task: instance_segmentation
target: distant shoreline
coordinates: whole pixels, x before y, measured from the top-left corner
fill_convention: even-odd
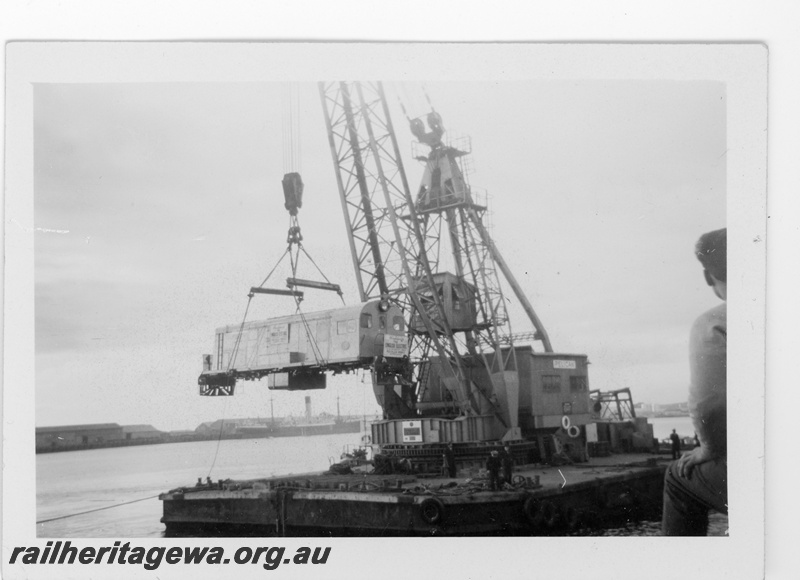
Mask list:
[[[156,437],[143,437],[132,439],[111,439],[84,443],[68,444],[63,443],[53,446],[37,446],[35,452],[39,454],[134,446],[207,441],[245,439],[262,439],[296,437],[302,437],[348,433],[361,433],[362,420],[354,420],[335,423],[295,425],[288,425],[258,429],[243,430],[236,432],[221,432],[187,433],[179,435],[164,434]]]
[[[234,439],[269,438],[269,436],[254,436],[238,434],[224,434],[220,435],[206,434],[198,434],[170,437],[144,438],[125,440],[115,440],[101,441],[90,443],[81,443],[73,445],[63,444],[56,447],[36,447],[36,454],[53,453],[97,449],[149,445],[203,441],[209,441],[223,439]]]

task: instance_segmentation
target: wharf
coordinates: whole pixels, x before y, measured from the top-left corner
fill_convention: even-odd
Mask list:
[[[668,462],[666,457],[649,454],[618,454],[581,463],[556,467],[537,465],[515,466],[513,484],[500,491],[488,491],[486,479],[465,475],[454,479],[413,475],[335,474],[323,473],[238,481],[227,480],[174,489],[161,495],[166,536],[376,536],[555,535],[578,534],[589,530],[660,517],[664,471]]]

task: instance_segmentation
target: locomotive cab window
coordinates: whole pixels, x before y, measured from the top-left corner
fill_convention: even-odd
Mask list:
[[[384,315],[379,315],[379,329],[383,331],[386,327],[386,316]]]
[[[341,335],[344,334],[351,334],[356,332],[356,321],[354,318],[353,320],[339,321],[337,323],[337,334]]]
[[[372,313],[361,313],[361,328],[371,328],[373,324],[372,317]],[[341,330],[339,333],[342,334]]]
[[[393,319],[393,330],[402,332],[403,330],[404,321],[402,316],[394,316]]]

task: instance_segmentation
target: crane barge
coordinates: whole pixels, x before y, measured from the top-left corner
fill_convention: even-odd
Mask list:
[[[206,354],[198,385],[203,396],[232,396],[237,381],[269,377],[269,388],[299,390],[325,387],[325,373],[369,368],[375,395],[384,417],[372,424],[371,442],[383,468],[351,482],[344,473],[300,481],[277,478],[242,482],[209,482],[163,494],[165,524],[173,533],[200,524],[266,533],[279,533],[400,534],[550,533],[558,529],[575,529],[598,513],[630,515],[654,506],[646,503],[660,494],[662,468],[650,458],[636,457],[626,475],[609,472],[606,477],[583,478],[575,471],[568,493],[549,482],[554,473],[526,471],[521,466],[563,465],[587,462],[587,437],[596,438],[597,401],[590,397],[587,355],[554,352],[547,332],[483,223],[488,207],[474,196],[462,164],[470,148],[446,143],[442,116],[433,108],[423,117],[407,118],[424,166],[421,184],[411,193],[382,83],[339,82],[318,84],[360,301],[359,305],[306,314],[299,312],[300,287],[339,289],[335,285],[288,278],[286,291],[256,287],[250,292],[292,295],[298,303],[298,315],[218,328],[215,357]],[[422,497],[409,491],[419,487],[414,475],[438,472],[446,444],[450,445],[459,468],[477,470],[493,447],[505,446],[519,472],[506,491],[474,501],[474,490],[445,497]],[[289,233],[289,251],[302,240],[296,218],[302,200],[302,181],[298,174],[287,174],[283,182],[287,208],[293,220]],[[532,328],[513,333],[507,295],[510,288]],[[225,498],[224,514],[218,510],[220,498]]]
[[[497,440],[511,443],[519,460],[546,458],[560,447],[581,459],[582,426],[591,421],[587,355],[554,352],[548,334],[484,225],[485,205],[476,202],[461,165],[468,151],[445,143],[443,118],[433,108],[426,115],[409,119],[409,128],[417,143],[429,151],[417,157],[425,164],[421,183],[413,195],[408,184],[382,83],[320,83],[319,89],[361,303],[392,310],[404,332],[370,326],[356,311],[348,315],[351,332],[334,332],[331,325],[310,326],[284,319],[217,330],[216,369],[206,365],[200,380],[201,394],[230,394],[236,378],[250,379],[270,375],[270,386],[276,388],[275,376],[283,375],[282,385],[291,389],[320,388],[323,371],[370,367],[375,394],[385,417],[372,426],[372,441],[388,454],[407,454],[407,444],[414,444],[413,462],[438,462],[441,444],[452,443],[462,448]],[[343,351],[342,346],[355,344],[357,327],[364,334],[380,334],[379,340],[392,340],[404,333],[408,347],[387,354],[374,346],[376,337],[367,336],[368,352]],[[533,326],[528,332],[513,334],[501,274]],[[290,213],[302,205],[302,179],[284,178],[284,192]],[[237,344],[251,350],[233,358]],[[332,358],[319,353],[318,342],[332,353]],[[541,345],[537,351],[519,338]]]

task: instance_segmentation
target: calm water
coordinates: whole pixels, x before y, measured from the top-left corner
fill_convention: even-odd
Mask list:
[[[662,417],[660,418],[648,418],[649,423],[653,425],[654,435],[657,439],[662,440],[668,438],[674,428],[677,432],[681,437],[694,437],[694,429],[690,417]]]
[[[161,537],[165,528],[160,522],[162,506],[156,495],[172,488],[194,484],[198,477],[217,479],[225,478],[242,479],[320,471],[339,458],[346,446],[358,444],[360,434],[289,438],[234,440],[210,441],[41,454],[36,456],[37,504],[37,522],[128,502],[132,503],[37,525],[38,536],[63,538],[124,537]],[[656,437],[663,440],[675,427],[680,435],[692,436],[693,431],[689,417],[651,419]],[[604,535],[659,535],[658,522],[643,522],[623,528],[604,531]],[[727,517],[712,516],[711,535],[723,535],[727,527]]]
[[[322,471],[339,458],[346,445],[358,443],[361,435],[352,433],[326,436],[219,441],[210,441],[127,447],[44,454],[36,455],[37,503],[37,521],[49,519],[145,498],[150,499],[105,510],[37,525],[39,537],[159,537],[165,528],[160,522],[162,504],[155,496],[174,487],[194,484],[198,477],[206,477],[214,463],[211,479],[242,479]]]

